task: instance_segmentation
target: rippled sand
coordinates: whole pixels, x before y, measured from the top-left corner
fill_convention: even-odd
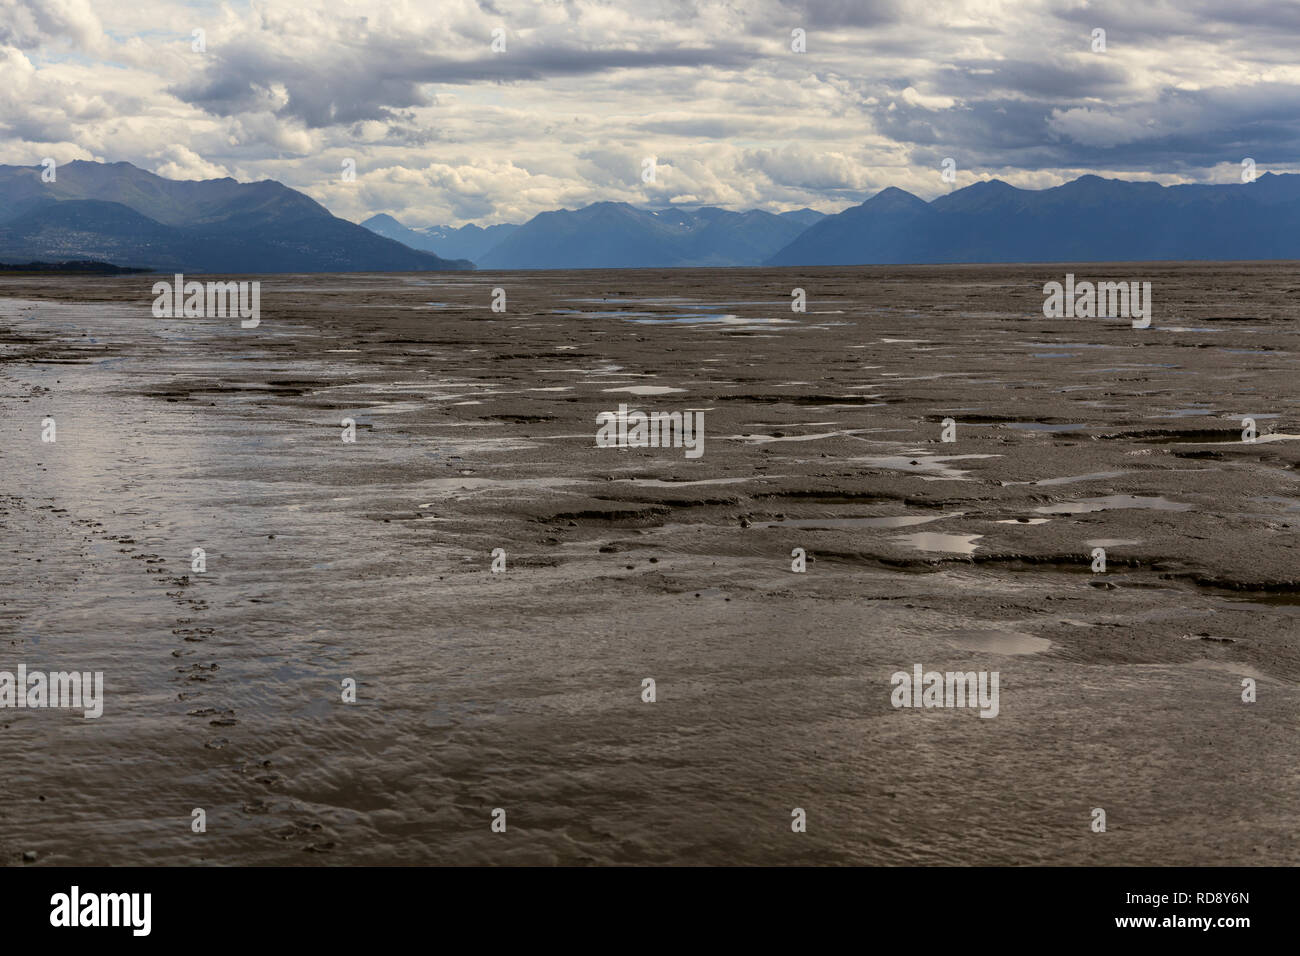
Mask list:
[[[1135,331],[1125,320],[1043,319],[1041,287],[1065,268],[1003,267],[262,278],[263,321],[153,319],[149,279],[0,279],[0,668],[103,670],[108,698],[98,721],[61,711],[0,710],[0,861],[38,864],[835,863],[1295,864],[1300,813],[1300,440],[1293,266],[1075,266],[1079,276],[1153,281],[1154,328]],[[596,415],[623,403],[649,411],[704,410],[706,450],[595,448]],[[1000,712],[893,709],[890,674],[924,669],[1000,672]],[[1254,416],[1264,441],[1240,442],[1242,417]],[[808,313],[789,312],[793,287],[808,290]],[[508,290],[508,312],[489,311],[494,286]],[[42,418],[57,420],[57,443],[40,442]],[[1089,570],[1095,546],[1107,547],[1107,572]],[[342,417],[357,421],[356,444],[340,441]],[[1092,808],[1106,809],[1108,832],[1090,831]],[[793,548],[809,554],[807,574],[791,573]],[[206,549],[207,572],[190,572],[192,548]],[[1258,702],[1242,703],[1242,678],[1257,680]],[[807,810],[807,833],[790,832],[794,807]],[[343,679],[358,681],[358,703],[341,702]],[[191,833],[192,809],[207,811],[207,833]],[[496,807],[507,810],[507,833],[489,830]],[[939,441],[945,417],[956,420],[956,443]],[[644,677],[656,680],[657,702],[641,702]],[[505,549],[507,571],[491,573],[493,549]]]

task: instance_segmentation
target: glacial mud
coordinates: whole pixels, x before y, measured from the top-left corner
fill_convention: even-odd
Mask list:
[[[152,317],[151,277],[0,279],[0,669],[104,671],[105,713],[1,709],[0,859],[9,864],[125,864],[852,863],[875,864],[1285,864],[1297,862],[1300,690],[1300,401],[1294,280],[1285,264],[1079,266],[1076,272],[1152,281],[1155,313],[1150,330],[1117,319],[1043,319],[1041,287],[1068,266],[262,277],[262,323]],[[890,675],[919,663],[928,671],[1000,671],[1000,713],[893,708]],[[704,450],[596,447],[596,416],[622,404],[648,411],[704,411]],[[807,313],[789,311],[792,288],[807,289]],[[807,810],[808,833],[791,833],[792,808]],[[1090,832],[1092,808],[1107,810],[1107,833]],[[1255,419],[1261,441],[1240,441],[1244,417]],[[507,810],[507,833],[490,831],[492,809]],[[1242,679],[1257,681],[1257,702],[1242,703]],[[507,311],[491,312],[493,288],[506,289]],[[656,681],[656,702],[642,702],[642,679]],[[191,831],[193,810],[206,811],[206,833]],[[41,442],[44,419],[57,423],[57,441]]]

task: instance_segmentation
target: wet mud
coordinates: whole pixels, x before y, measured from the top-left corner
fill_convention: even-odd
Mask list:
[[[883,864],[1287,864],[1299,861],[1300,783],[1300,400],[1295,272],[1284,264],[1073,266],[1077,274],[1153,282],[1154,322],[1140,331],[1122,319],[1044,319],[1041,288],[1068,268],[1043,266],[262,277],[262,321],[153,318],[150,277],[0,279],[0,667],[105,672],[105,714],[0,708],[0,859],[9,864],[147,864],[834,863]],[[894,709],[891,673],[924,669],[1000,672],[1000,711]],[[623,405],[647,411],[703,411],[705,449],[596,447],[597,415]],[[794,807],[807,810],[808,832],[790,832]],[[790,312],[794,287],[807,290],[807,313]],[[1107,833],[1089,830],[1094,807],[1107,810]],[[507,833],[489,829],[494,808],[507,810]],[[507,290],[507,311],[491,311],[494,287]],[[1257,682],[1258,701],[1242,703],[1244,678]],[[57,441],[41,442],[43,419],[57,422]],[[207,832],[191,831],[193,809],[205,809]],[[655,680],[656,702],[642,702],[642,679]]]

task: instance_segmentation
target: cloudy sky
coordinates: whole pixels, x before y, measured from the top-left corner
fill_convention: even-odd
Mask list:
[[[520,222],[541,211],[605,200],[837,211],[893,184],[927,198],[986,177],[1040,189],[1088,172],[1164,182],[1238,182],[1244,156],[1275,172],[1300,170],[1300,5],[1284,0],[622,0],[262,0],[222,3],[149,0],[0,0],[0,163],[35,165],[43,158],[127,161],[170,178],[276,179],[307,193],[346,219],[387,211],[411,225]],[[940,176],[945,156],[958,165],[955,188]],[[794,30],[806,32],[806,53],[791,50]],[[1095,29],[1105,30],[1105,52],[1093,52]],[[643,162],[655,159],[654,182],[643,182]],[[355,162],[355,181],[344,181],[347,160]]]

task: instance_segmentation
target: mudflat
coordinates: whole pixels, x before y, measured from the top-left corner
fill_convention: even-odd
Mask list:
[[[1300,827],[1300,391],[1294,263],[1159,264],[259,277],[260,325],[242,329],[237,318],[154,318],[151,276],[0,278],[0,670],[103,672],[103,715],[53,708],[0,708],[0,861],[43,864],[625,864],[1296,864]],[[1124,319],[1043,317],[1043,285],[1065,277],[1152,282],[1150,329]],[[999,709],[894,707],[891,674],[923,671],[999,673]],[[703,414],[703,454],[674,447],[598,447],[597,417],[619,409]],[[806,291],[807,311],[790,310],[794,288]]]

